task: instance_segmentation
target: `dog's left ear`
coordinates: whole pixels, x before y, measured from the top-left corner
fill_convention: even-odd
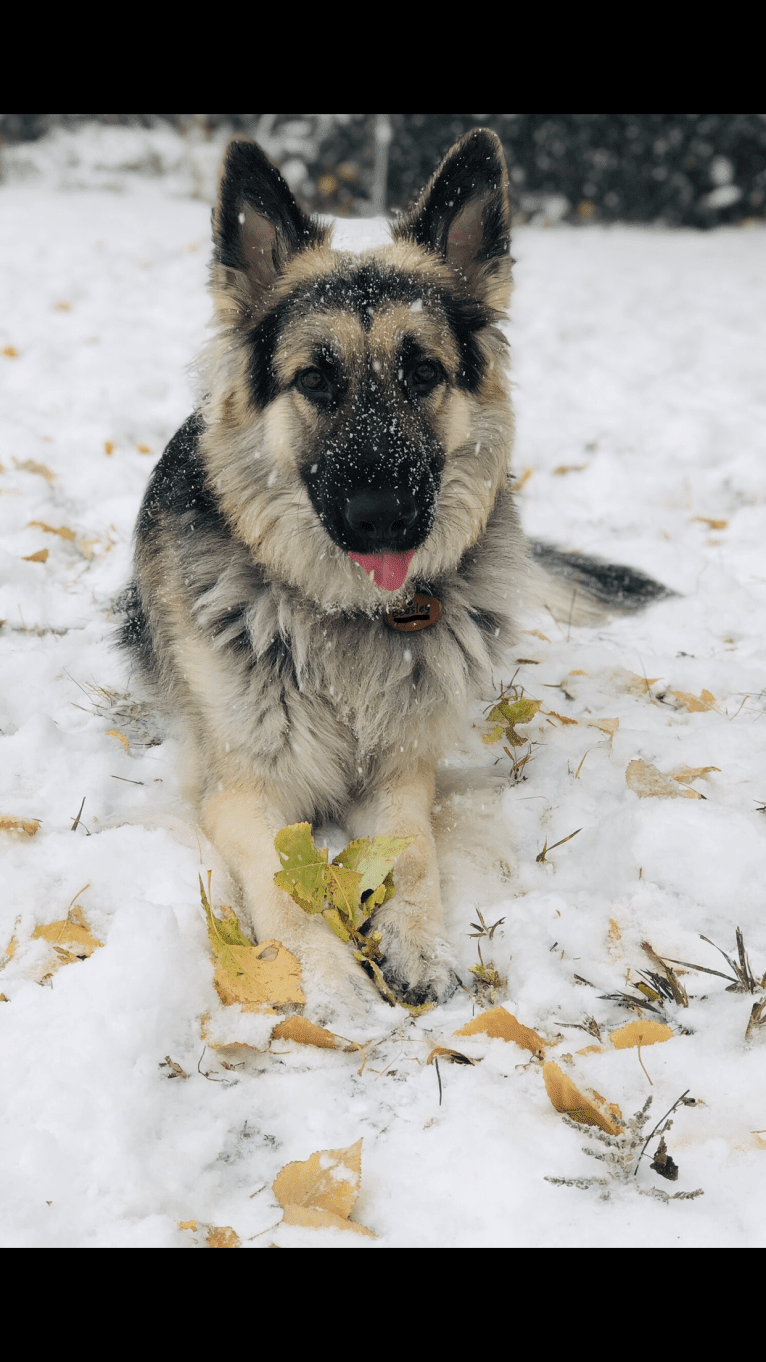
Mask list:
[[[255,142],[235,139],[230,143],[223,164],[218,201],[213,213],[214,256],[213,261],[213,290],[221,306],[230,308],[233,301],[251,317],[261,315],[269,305],[273,285],[289,260],[298,252],[322,244],[328,237],[330,230],[301,210],[283,177]]]
[[[394,240],[413,240],[442,257],[461,277],[472,295],[499,311],[504,311],[509,302],[511,282],[510,236],[511,214],[508,172],[500,139],[491,130],[479,129],[467,134],[453,146],[423,191],[414,207],[394,224]]]

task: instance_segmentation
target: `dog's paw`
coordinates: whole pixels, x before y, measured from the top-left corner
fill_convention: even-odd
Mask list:
[[[427,927],[420,926],[415,930],[407,930],[407,924],[389,922],[376,928],[381,931],[381,955],[380,966],[386,981],[400,1000],[406,1004],[419,1006],[425,1003],[443,1003],[455,992],[460,982],[455,958],[449,944]]]

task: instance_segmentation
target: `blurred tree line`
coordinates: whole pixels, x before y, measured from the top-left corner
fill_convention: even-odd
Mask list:
[[[257,138],[282,169],[295,192],[311,210],[357,216],[402,208],[414,197],[451,143],[472,127],[485,126],[497,131],[505,148],[512,181],[516,221],[623,221],[701,227],[764,217],[766,208],[766,114],[493,114],[0,114],[0,143],[37,140],[56,128],[75,128],[90,121],[148,127],[171,124],[185,139],[213,140],[237,131]]]

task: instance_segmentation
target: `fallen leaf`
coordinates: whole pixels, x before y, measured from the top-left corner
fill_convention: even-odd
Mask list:
[[[670,1027],[660,1022],[652,1020],[635,1020],[616,1030],[609,1033],[611,1043],[616,1049],[642,1047],[666,1041],[674,1037],[674,1033]]]
[[[9,345],[4,348],[2,353],[7,357],[13,358],[18,357],[19,352],[13,345]]]
[[[42,529],[45,532],[55,534],[69,541],[74,541],[76,537],[75,532],[67,527],[55,528],[44,522],[38,520],[28,521],[28,527],[34,527]]]
[[[104,450],[107,455],[112,455],[115,447],[113,442],[109,441],[104,441]]]
[[[182,1230],[188,1230],[196,1232],[199,1223],[195,1220],[190,1220],[188,1221],[178,1222],[178,1228]]]
[[[144,454],[152,454],[152,448],[144,443],[138,443],[136,447],[139,453]]]
[[[431,1065],[435,1059],[443,1058],[447,1063],[454,1063],[462,1065],[474,1065],[475,1061],[458,1051],[445,1047],[436,1046],[430,1052],[426,1064]]]
[[[106,736],[112,736],[118,739],[123,745],[127,753],[129,750],[129,741],[126,735],[115,728],[107,731]]]
[[[69,959],[61,963],[69,963],[73,960],[89,957],[95,950],[104,944],[93,936],[87,926],[81,909],[75,908],[65,919],[36,927],[32,937],[45,940],[55,947],[62,949]]]
[[[17,834],[22,833],[30,837],[34,836],[38,830],[40,825],[40,821],[35,819],[23,819],[10,816],[0,816],[0,830],[12,834]]]
[[[620,722],[619,718],[606,718],[594,721],[588,724],[589,727],[593,727],[608,734],[612,738],[619,728]]]
[[[297,1043],[323,1048],[341,1049],[347,1053],[362,1049],[356,1043],[351,1042],[302,1017],[292,1016],[277,1025],[271,1033],[272,1039],[280,1039],[291,1040]]]
[[[363,1142],[361,1138],[353,1145],[344,1149],[317,1151],[308,1160],[290,1163],[281,1169],[273,1184],[274,1193],[285,1210],[285,1223],[315,1226],[328,1226],[373,1235],[368,1228],[351,1223],[348,1218],[357,1199],[361,1177],[361,1154]],[[331,1219],[319,1218],[315,1215],[305,1215],[306,1211],[323,1213]]]
[[[516,478],[515,482],[514,491],[517,493],[521,491],[525,485],[533,475],[534,469],[527,467],[521,475]]]
[[[555,711],[542,711],[548,717],[552,717],[567,725],[576,725],[578,721],[570,717],[563,716]]]
[[[516,732],[515,725],[530,723],[541,707],[542,701],[527,698],[514,701],[504,698],[490,710],[487,721],[495,726],[490,733],[483,736],[483,742],[489,744],[497,741],[504,735],[512,747],[523,745],[529,740]]]
[[[692,522],[704,523],[712,530],[722,530],[728,527],[728,520],[724,519],[701,516],[693,516]]]
[[[693,768],[686,766],[678,769],[670,773],[673,779],[678,782],[685,784],[697,779],[704,778],[711,772],[722,769],[714,766],[707,766],[699,768]]]
[[[8,1002],[9,1000],[5,994],[4,993],[0,993],[0,1002]]]
[[[538,638],[545,642],[549,643],[550,639],[538,629],[531,629],[527,630],[522,630],[521,632]]]
[[[206,1239],[206,1243],[209,1248],[236,1248],[241,1246],[241,1242],[238,1236],[231,1226],[220,1227],[214,1227],[210,1226]]]
[[[182,1066],[172,1059],[170,1055],[165,1055],[164,1063],[159,1066],[168,1068],[170,1072],[167,1076],[170,1078],[179,1078],[188,1079],[189,1075],[182,1067]]]
[[[703,712],[708,711],[714,706],[715,698],[708,690],[703,690],[699,699],[692,694],[670,689],[669,693],[679,700],[686,709],[691,712]]]
[[[326,1210],[292,1204],[288,1204],[285,1208],[282,1223],[311,1228],[332,1228],[347,1231],[351,1231],[371,1237],[376,1237],[373,1232],[367,1227]]]
[[[261,1011],[271,1006],[306,1003],[300,984],[300,963],[279,941],[265,941],[255,946],[245,937],[235,914],[230,908],[222,905],[223,919],[215,917],[200,877],[201,900],[207,917],[208,932],[215,961],[214,985],[223,1004],[239,1004],[247,1011]]]
[[[579,1055],[585,1055],[593,1053],[602,1053],[604,1049],[603,1046],[596,1044],[591,1044],[575,1052]]]
[[[56,474],[45,465],[37,461],[31,459],[21,460],[14,458],[14,463],[17,468],[40,476],[50,483],[55,480]]]
[[[581,464],[576,464],[568,465],[564,464],[556,466],[553,470],[554,475],[562,476],[571,472],[584,471],[590,466],[588,462]]]
[[[559,1112],[567,1115],[573,1120],[583,1125],[596,1126],[610,1134],[619,1134],[620,1127],[608,1117],[587,1097],[579,1090],[571,1079],[563,1073],[555,1062],[549,1061],[543,1067],[543,1076],[547,1093],[555,1109]]]
[[[521,1047],[535,1054],[541,1052],[547,1043],[533,1030],[524,1026],[501,1005],[483,1012],[453,1034],[466,1036],[483,1033],[492,1038],[500,1038],[506,1041],[512,1041]]]
[[[692,789],[680,789],[675,781],[662,773],[652,764],[639,759],[633,759],[626,768],[626,784],[641,798],[653,797],[660,798],[703,798],[698,792]]]
[[[23,561],[46,563],[49,555],[49,550],[46,548],[38,551],[30,555],[23,556]]]

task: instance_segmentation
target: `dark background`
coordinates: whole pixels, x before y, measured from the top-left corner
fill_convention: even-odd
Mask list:
[[[241,132],[256,137],[283,168],[302,201],[313,210],[352,215],[398,209],[410,202],[453,141],[475,126],[494,128],[503,141],[513,182],[515,221],[546,220],[652,223],[703,228],[764,218],[766,203],[766,114],[490,114],[0,114],[0,144],[38,140],[57,127],[73,128],[91,121],[149,127],[161,123],[175,128],[180,136],[198,141],[220,138],[227,132]]]

